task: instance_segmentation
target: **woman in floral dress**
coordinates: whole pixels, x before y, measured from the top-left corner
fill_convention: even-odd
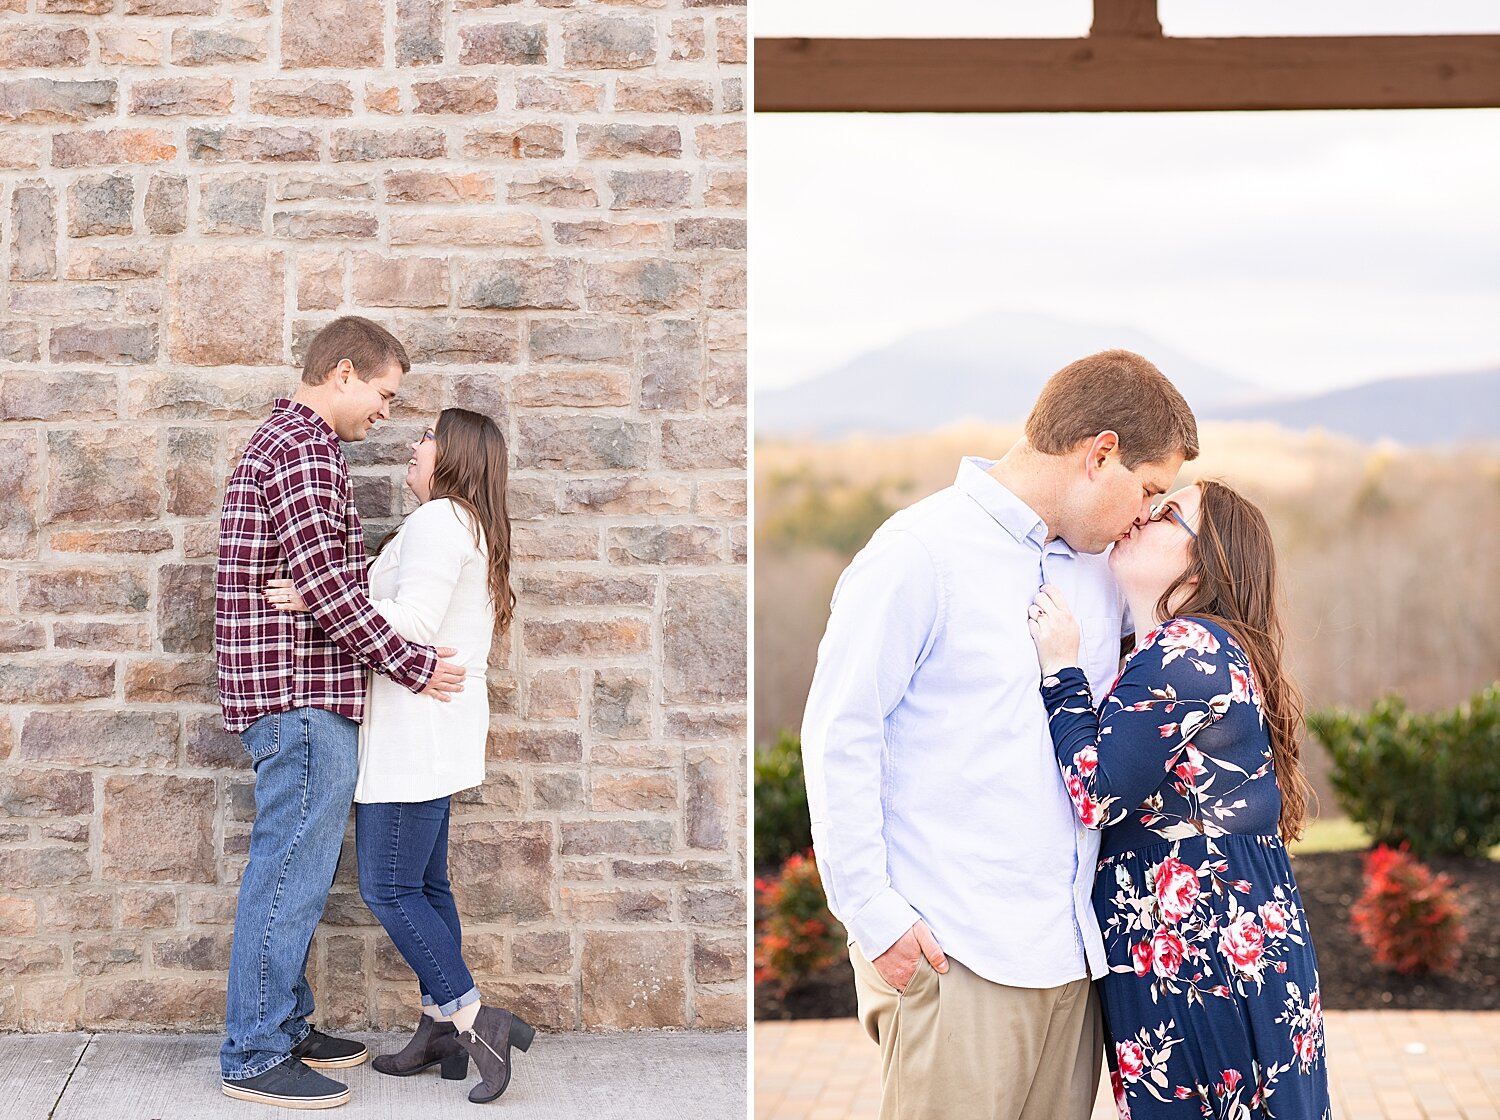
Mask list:
[[[1300,836],[1309,790],[1299,762],[1301,699],[1282,669],[1274,548],[1266,522],[1257,507],[1220,482],[1203,482],[1172,494],[1149,520],[1115,545],[1109,563],[1143,635],[1097,711],[1078,660],[1079,627],[1054,589],[1045,586],[1028,612],[1043,674],[1042,695],[1059,764],[1082,825],[1103,830],[1093,903],[1103,932],[1110,972],[1100,983],[1113,1087],[1120,1117],[1324,1120],[1331,1116],[1316,960],[1284,841]]]

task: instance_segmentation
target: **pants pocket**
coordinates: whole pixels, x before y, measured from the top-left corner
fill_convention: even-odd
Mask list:
[[[241,733],[242,742],[250,755],[253,763],[258,763],[273,756],[279,751],[281,734],[282,713],[273,713],[259,718]]]

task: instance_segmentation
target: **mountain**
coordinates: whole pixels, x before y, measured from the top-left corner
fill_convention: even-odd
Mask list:
[[[1293,430],[1321,428],[1366,440],[1391,439],[1407,445],[1444,445],[1475,441],[1494,441],[1500,417],[1500,368],[1477,372],[1391,378],[1303,398],[1206,410],[1199,415],[1204,419],[1253,420],[1269,421]]]
[[[1440,445],[1493,439],[1500,416],[1500,369],[1389,378],[1306,397],[1273,398],[1261,388],[1186,356],[1141,331],[1070,322],[1038,313],[997,310],[951,326],[916,332],[805,382],[756,394],[756,436],[829,438],[856,432],[883,434],[938,429],[966,419],[1001,423],[1022,421],[1050,374],[1078,357],[1116,346],[1146,355],[1176,384],[1201,420],[1271,421],[1292,430],[1319,428],[1367,440],[1388,439],[1410,445]]]
[[[1003,422],[1023,420],[1048,376],[1073,360],[1101,350],[1121,347],[1147,356],[1170,377],[1196,411],[1266,399],[1264,390],[1183,355],[1136,329],[1076,323],[1033,312],[994,311],[951,326],[917,332],[795,386],[756,394],[756,430],[759,435],[782,436],[813,435],[828,437],[858,431],[881,433],[934,429],[965,419]]]

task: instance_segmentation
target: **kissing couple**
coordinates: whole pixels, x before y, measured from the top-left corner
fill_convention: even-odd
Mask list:
[[[1316,960],[1285,844],[1301,834],[1310,790],[1300,764],[1302,700],[1284,665],[1275,544],[1262,511],[1225,483],[1207,480],[1173,490],[1180,467],[1199,453],[1196,419],[1174,385],[1144,357],[1117,349],[1077,360],[1049,378],[1018,440],[999,460],[965,458],[953,485],[893,515],[840,576],[806,708],[801,738],[817,864],[832,911],[849,930],[860,1020],[882,1051],[882,1120],[1088,1120],[1106,1055],[1119,1117],[1328,1120],[1331,1114]]]

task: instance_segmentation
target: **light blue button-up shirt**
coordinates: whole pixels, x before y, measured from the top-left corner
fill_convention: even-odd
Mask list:
[[[1103,556],[1077,553],[1060,539],[1048,542],[1044,521],[988,473],[992,460],[965,458],[954,485],[892,516],[839,578],[805,713],[802,744],[818,867],[833,911],[868,958],[877,957],[921,917],[945,952],[990,981],[1018,987],[1049,988],[1108,971],[1090,897],[1100,836],[1078,824],[1057,767],[1039,691],[1039,669],[1025,614],[1042,582],[1058,585],[1081,624],[1082,666],[1100,696],[1116,675],[1125,608]]]

